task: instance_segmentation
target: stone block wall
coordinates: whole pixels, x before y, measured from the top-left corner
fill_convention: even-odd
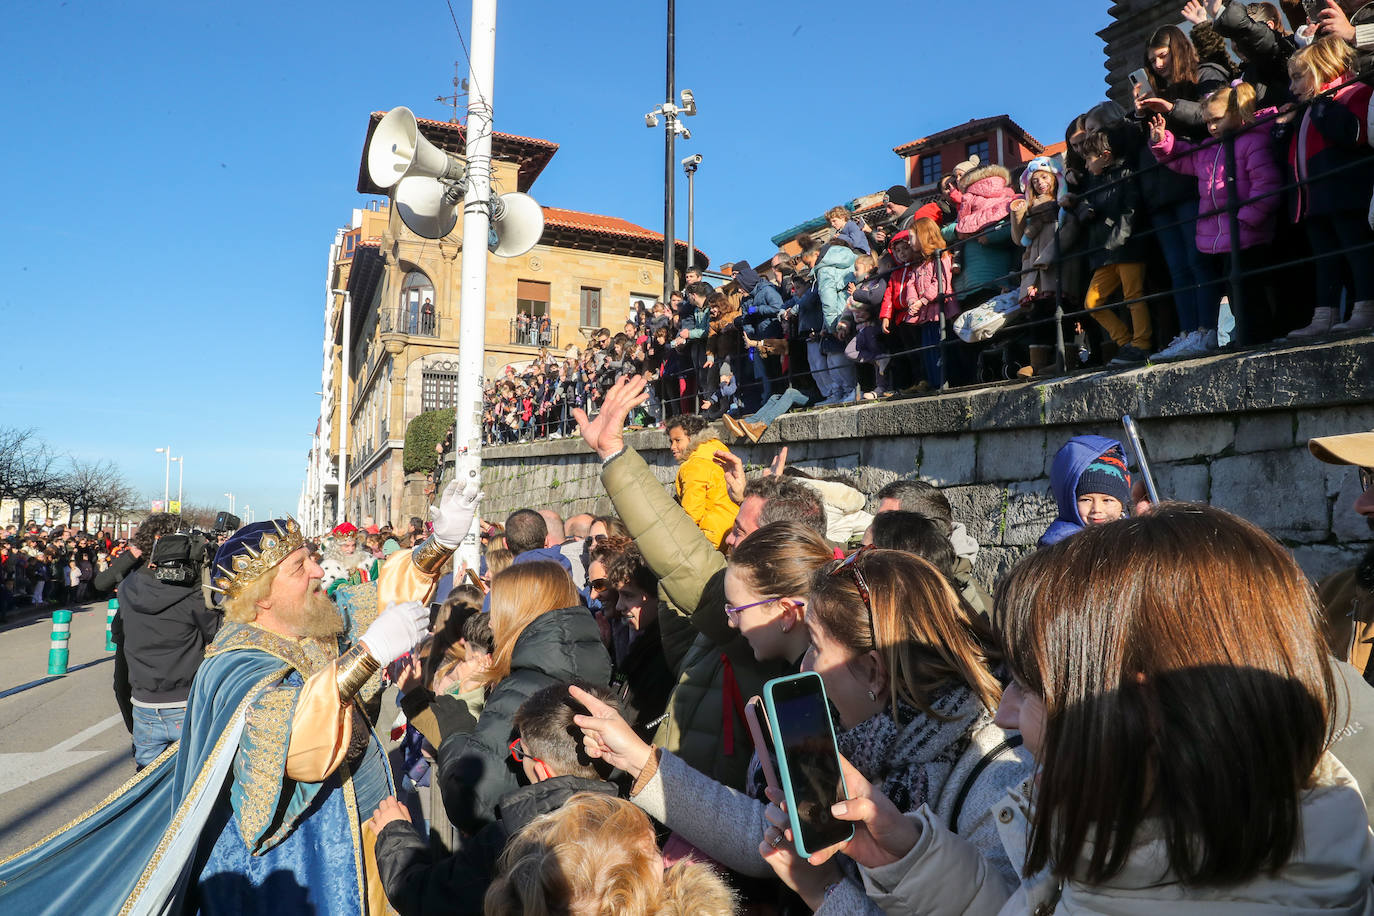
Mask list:
[[[1374,542],[1374,531],[1349,509],[1359,491],[1355,468],[1324,465],[1309,455],[1306,442],[1313,437],[1374,429],[1374,340],[1364,338],[1330,344],[1223,356],[1115,373],[1099,373],[893,402],[789,414],[772,427],[759,445],[731,444],[750,466],[764,467],[783,444],[789,448],[789,463],[811,471],[846,473],[869,495],[891,480],[915,475],[943,488],[958,518],[982,546],[977,565],[983,580],[991,583],[1029,550],[1057,513],[1048,478],[1055,452],[1070,436],[1091,433],[1122,439],[1121,415],[1137,418],[1158,488],[1164,498],[1205,502],[1233,511],[1266,529],[1286,544],[1314,579],[1349,565]],[[484,517],[498,520],[514,508],[551,506],[566,514],[612,510],[599,482],[600,462],[578,439],[487,449],[484,453]],[[667,487],[676,471],[661,431],[628,432],[626,441],[644,455]]]

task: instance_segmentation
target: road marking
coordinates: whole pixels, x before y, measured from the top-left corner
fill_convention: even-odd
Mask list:
[[[0,693],[0,699],[58,680],[77,671],[115,659],[112,654],[96,660],[68,667],[67,675],[49,675],[6,690]]]
[[[122,722],[122,715],[117,713],[104,720],[86,728],[62,741],[45,751],[0,754],[0,796],[108,752],[104,750],[86,751],[71,750],[118,722]]]

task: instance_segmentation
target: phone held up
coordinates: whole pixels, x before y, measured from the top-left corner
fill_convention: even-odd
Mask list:
[[[763,686],[763,698],[772,728],[779,779],[785,797],[796,852],[805,859],[821,850],[853,838],[853,825],[833,817],[830,807],[848,797],[841,769],[834,727],[822,679],[813,671],[769,680]]]
[[[1154,94],[1146,70],[1141,67],[1128,74],[1128,80],[1131,86],[1132,95],[1133,99],[1142,99],[1150,97]]]
[[[773,741],[772,728],[762,699],[755,695],[745,703],[745,718],[752,737],[755,750],[766,785],[777,791],[782,791],[773,761],[776,757],[776,751]]]

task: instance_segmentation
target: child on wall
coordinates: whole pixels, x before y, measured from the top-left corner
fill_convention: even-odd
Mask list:
[[[1234,242],[1241,271],[1240,299],[1230,304],[1236,319],[1236,336],[1240,344],[1262,343],[1272,338],[1273,317],[1266,291],[1266,275],[1253,273],[1266,265],[1274,233],[1280,180],[1267,131],[1255,128],[1255,89],[1243,82],[1218,89],[1207,98],[1204,108],[1207,128],[1215,142],[1197,145],[1174,136],[1161,115],[1152,116],[1150,126],[1151,151],[1173,171],[1196,177],[1201,204],[1196,233],[1201,281],[1205,283],[1204,313],[1185,308],[1185,299],[1178,300],[1180,335],[1156,355],[1162,359],[1203,355],[1217,348],[1216,332],[1220,300],[1233,265],[1225,135],[1232,134],[1236,172],[1234,178],[1239,236]]]
[[[893,258],[901,264],[890,276],[880,312],[883,328],[891,333],[895,329],[901,350],[905,351],[914,378],[924,374],[925,390],[916,385],[901,392],[909,395],[941,386],[944,380],[938,344],[941,340],[941,315],[950,318],[958,314],[958,303],[954,293],[952,259],[939,226],[933,219],[923,218],[915,222],[911,230],[898,233],[892,244]]]
[[[1022,307],[1029,310],[1029,320],[1036,321],[1052,317],[1060,294],[1059,237],[1062,223],[1059,196],[1065,192],[1062,168],[1053,158],[1041,156],[1029,162],[1019,180],[1023,196],[1010,203],[1011,234],[1014,241],[1023,248],[1019,293]],[[1054,357],[1054,328],[1052,324],[1040,324],[1028,330],[1030,374],[1049,366]]]

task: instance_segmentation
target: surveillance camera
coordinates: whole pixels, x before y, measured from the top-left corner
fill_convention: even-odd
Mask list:
[[[683,89],[681,92],[681,97],[683,104],[683,114],[690,116],[694,116],[697,112],[694,96],[690,89]]]
[[[644,115],[646,127],[651,128],[656,128],[659,124],[657,116],[653,113],[648,113]]]
[[[685,140],[691,140],[691,131],[679,122],[675,125],[678,129],[678,131]]]
[[[702,154],[695,154],[681,160],[681,164],[684,168],[693,169],[701,163],[702,159]]]

